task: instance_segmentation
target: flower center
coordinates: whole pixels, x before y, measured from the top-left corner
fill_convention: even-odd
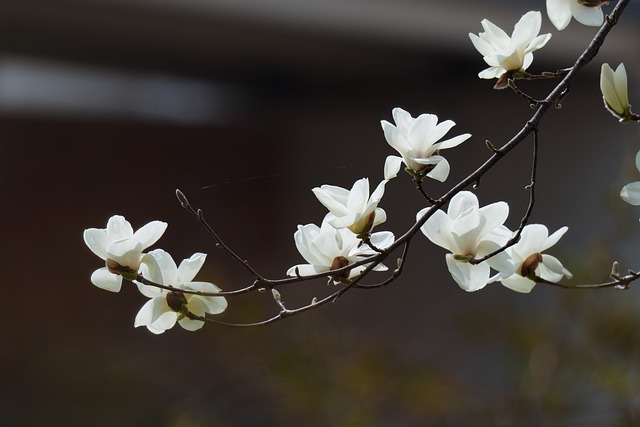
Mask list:
[[[524,277],[526,277],[534,281],[536,277],[535,271],[538,266],[542,261],[542,255],[539,253],[534,253],[527,258],[523,263],[521,267],[520,274]]]

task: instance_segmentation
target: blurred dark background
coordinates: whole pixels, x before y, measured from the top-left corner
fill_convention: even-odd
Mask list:
[[[529,295],[517,294],[496,284],[476,293],[462,292],[447,274],[443,251],[420,236],[414,240],[404,276],[383,290],[350,292],[336,303],[263,329],[229,329],[209,325],[194,334],[177,327],[158,337],[132,322],[146,299],[129,285],[116,295],[93,287],[88,277],[102,263],[83,245],[83,229],[104,226],[111,215],[123,214],[136,229],[155,218],[170,223],[158,245],[180,260],[199,250],[210,255],[200,277],[228,290],[248,285],[252,279],[220,251],[175,199],[174,189],[181,188],[231,247],[267,277],[282,277],[290,266],[302,262],[292,240],[297,224],[319,223],[326,212],[309,190],[328,183],[350,188],[354,180],[367,176],[374,187],[381,180],[385,156],[396,153],[385,142],[379,123],[398,105],[415,115],[428,112],[457,122],[452,135],[469,132],[474,136],[460,147],[445,152],[453,168],[447,184],[429,183],[428,191],[437,196],[487,159],[486,138],[499,147],[521,128],[533,111],[511,91],[492,91],[493,82],[476,78],[485,65],[467,36],[481,31],[480,20],[486,17],[509,32],[527,10],[543,10],[543,32],[554,33],[549,45],[536,53],[531,72],[570,67],[597,30],[574,23],[559,34],[547,20],[543,2],[375,0],[0,0],[0,171],[4,313],[1,350],[0,425],[7,426],[156,426],[179,427],[291,426],[624,426],[640,424],[639,290],[580,292],[538,287]],[[570,230],[553,251],[581,282],[605,281],[614,258],[625,268],[637,268],[640,211],[618,197],[622,184],[640,179],[633,160],[640,143],[638,125],[620,126],[603,108],[598,86],[600,63],[627,64],[631,103],[640,99],[640,9],[634,1],[593,62],[580,75],[560,110],[550,111],[542,124],[537,207],[531,221],[544,223],[553,231],[566,224]],[[526,206],[531,144],[525,142],[483,179],[477,191],[481,204],[507,199],[512,212],[507,224],[515,229]],[[391,182],[382,203],[390,219],[378,229],[404,233],[424,205],[406,175]],[[232,298],[222,321],[257,321],[277,312],[269,293]],[[281,288],[285,302],[292,308],[334,290],[320,281]],[[521,83],[521,89],[542,98],[553,82]]]

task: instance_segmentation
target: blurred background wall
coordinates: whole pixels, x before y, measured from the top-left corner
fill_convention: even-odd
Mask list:
[[[325,211],[309,190],[324,183],[347,187],[363,176],[378,184],[385,156],[395,153],[385,142],[379,123],[398,105],[417,115],[426,111],[457,122],[452,134],[472,132],[472,139],[446,154],[453,167],[448,184],[463,178],[489,156],[484,140],[503,145],[533,113],[521,98],[476,77],[485,64],[468,39],[485,17],[508,31],[527,10],[543,10],[543,32],[554,33],[549,45],[535,54],[532,72],[570,67],[597,30],[574,23],[560,34],[547,21],[543,1],[279,0],[0,0],[0,172],[4,314],[1,351],[0,424],[10,426],[166,426],[170,427],[307,426],[625,426],[640,422],[638,290],[583,292],[538,287],[529,295],[519,295],[496,284],[472,295],[459,289],[447,274],[443,251],[417,236],[403,277],[385,289],[349,292],[337,303],[263,329],[226,329],[210,325],[195,334],[176,328],[159,337],[133,326],[134,315],[146,299],[128,285],[117,295],[93,287],[88,277],[101,263],[81,241],[84,228],[104,227],[110,215],[124,214],[136,229],[155,218],[170,223],[158,245],[180,260],[199,250],[210,255],[200,277],[228,290],[248,284],[252,279],[220,252],[173,196],[180,187],[228,243],[267,277],[281,277],[291,265],[303,262],[292,241],[297,224],[320,223]],[[638,210],[619,200],[621,185],[639,179],[633,158],[640,147],[638,125],[620,126],[604,111],[598,86],[600,63],[627,64],[631,102],[640,98],[640,6],[633,2],[597,57],[580,75],[560,110],[550,111],[542,124],[537,205],[532,220],[556,229],[567,224],[569,231],[553,251],[580,281],[605,281],[613,259],[621,260],[624,268],[637,268]],[[531,147],[525,142],[483,179],[477,191],[481,204],[508,199],[512,212],[507,224],[515,229],[526,207]],[[381,229],[404,233],[424,205],[406,175],[389,183],[382,205],[390,219]],[[222,321],[257,321],[276,311],[270,294],[233,298]],[[322,283],[305,283],[281,289],[291,307],[333,290]],[[532,96],[544,96],[553,82],[520,84]],[[429,182],[429,191],[437,196],[448,186]]]

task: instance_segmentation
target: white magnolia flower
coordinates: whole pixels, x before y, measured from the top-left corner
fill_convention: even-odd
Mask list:
[[[167,226],[165,222],[153,221],[145,225],[134,233],[130,223],[123,217],[119,215],[114,215],[108,221],[106,229],[89,228],[85,230],[83,235],[85,243],[91,251],[106,262],[106,266],[94,271],[91,277],[91,282],[96,286],[109,291],[120,292],[122,281],[121,274],[137,274],[142,256],[142,251],[154,244],[163,234]]]
[[[145,326],[154,334],[159,334],[173,327],[177,321],[185,330],[194,331],[202,328],[204,322],[186,317],[186,312],[201,316],[222,313],[227,307],[227,300],[221,296],[203,296],[162,289],[137,283],[141,293],[151,299],[143,305],[135,319],[134,327]],[[157,283],[173,287],[179,289],[211,293],[220,292],[220,288],[209,282],[192,282],[206,260],[206,255],[202,253],[197,253],[182,261],[178,268],[171,256],[160,248],[146,254],[143,258],[142,273],[144,277]]]
[[[541,224],[531,224],[524,227],[520,240],[515,246],[505,249],[516,269],[515,273],[506,278],[500,279],[503,285],[518,292],[529,293],[536,284],[535,278],[540,278],[552,282],[558,282],[564,278],[571,278],[572,274],[566,269],[558,259],[550,255],[541,253],[557,243],[568,229],[564,226],[549,236],[547,227]]]
[[[531,64],[533,60],[533,52],[543,47],[551,37],[551,34],[538,35],[541,27],[541,14],[537,11],[532,11],[525,14],[514,27],[511,38],[501,29],[489,21],[484,19],[481,23],[485,31],[477,35],[469,33],[472,42],[476,49],[482,54],[485,61],[490,67],[479,73],[479,77],[485,79],[499,78],[495,88],[500,89],[507,87],[509,79],[514,72],[526,70]]]
[[[507,202],[497,202],[480,208],[477,197],[473,193],[466,191],[462,191],[454,196],[450,201],[447,213],[441,210],[436,211],[425,223],[421,228],[426,237],[438,246],[451,251],[446,257],[447,266],[453,278],[463,290],[471,292],[481,289],[490,281],[490,267],[510,275],[515,270],[504,251],[479,264],[470,264],[466,258],[480,258],[493,252],[501,247],[510,239],[511,233],[503,224],[508,215],[509,209]],[[425,208],[416,215],[418,220],[431,208]]]
[[[326,272],[347,266],[375,253],[352,232],[345,228],[339,229],[332,226],[330,222],[333,218],[333,214],[328,214],[319,228],[316,224],[299,225],[294,235],[296,247],[308,264],[301,264],[291,267],[286,273],[290,276],[308,276]],[[391,245],[395,239],[391,232],[379,232],[371,234],[370,241],[375,247],[382,249]],[[354,268],[343,274],[333,279],[337,282],[357,276],[365,269],[366,264]],[[379,264],[373,270],[380,271],[388,270],[386,266]]]
[[[623,123],[627,122],[632,119],[631,107],[628,100],[627,77],[626,70],[622,62],[615,71],[606,63],[601,66],[600,86],[606,108]]]
[[[351,190],[329,185],[313,188],[313,192],[319,200],[334,216],[330,221],[331,225],[336,228],[347,228],[357,235],[367,235],[373,227],[386,221],[386,214],[384,210],[377,207],[384,194],[386,180],[382,181],[370,196],[369,193],[369,182],[367,178],[363,178],[355,182]]]
[[[396,176],[403,161],[409,170],[413,171],[414,177],[420,179],[426,176],[444,182],[448,177],[450,168],[449,164],[445,158],[439,155],[440,150],[455,147],[468,139],[471,135],[467,133],[446,140],[440,141],[456,123],[448,119],[438,124],[438,116],[431,114],[423,114],[414,119],[408,112],[400,108],[395,108],[392,112],[395,125],[383,120],[381,123],[387,142],[403,157],[389,156],[385,164],[385,179],[390,179]]]
[[[546,2],[548,17],[553,24],[558,30],[562,30],[566,28],[573,17],[579,22],[584,25],[591,26],[599,26],[603,24],[604,16],[600,6],[609,2],[605,1],[585,0],[547,0]]]
[[[640,205],[640,181],[636,181],[628,184],[623,187],[620,194],[621,198],[628,203],[636,206]],[[635,160],[636,164],[636,168],[640,171],[640,151],[636,154],[636,158]]]

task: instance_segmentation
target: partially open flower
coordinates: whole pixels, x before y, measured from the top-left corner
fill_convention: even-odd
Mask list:
[[[347,266],[375,253],[368,245],[363,243],[354,233],[345,228],[337,229],[330,224],[334,216],[328,213],[320,227],[314,224],[300,225],[294,235],[296,247],[308,264],[301,264],[291,267],[287,272],[287,276],[307,276],[339,269]],[[392,244],[394,240],[393,234],[389,232],[380,232],[371,234],[370,241],[376,248],[383,249]],[[366,264],[353,268],[333,277],[334,282],[342,282],[359,274],[366,268]],[[381,264],[374,267],[375,271],[385,271],[387,267]]]
[[[535,285],[538,277],[550,282],[558,282],[564,278],[572,278],[571,274],[558,259],[543,252],[556,244],[568,229],[567,227],[562,227],[550,236],[547,227],[541,224],[531,224],[524,227],[520,240],[515,246],[505,249],[516,269],[516,273],[500,280],[503,285],[518,292],[529,293]]]
[[[621,123],[626,123],[634,119],[628,99],[627,78],[626,70],[622,62],[615,71],[606,63],[601,66],[600,86],[605,106],[614,116],[618,118]]]
[[[383,197],[386,181],[382,181],[376,188],[373,193],[369,196],[369,182],[367,178],[363,178],[355,182],[351,190],[331,185],[323,185],[312,190],[320,202],[334,215],[330,220],[331,225],[336,228],[347,228],[357,235],[365,236],[369,234],[373,227],[384,222],[387,218],[384,210],[377,207]]]
[[[494,88],[501,89],[508,87],[508,81],[515,72],[524,71],[530,66],[533,60],[533,52],[543,47],[551,37],[551,34],[538,35],[541,27],[541,14],[537,11],[532,11],[525,14],[514,27],[511,38],[501,29],[486,19],[480,21],[485,31],[477,35],[469,33],[472,42],[476,49],[482,54],[485,61],[490,67],[477,74],[482,79],[499,78]]]
[[[99,229],[93,228],[85,230],[83,235],[85,243],[93,253],[105,261],[105,267],[95,270],[91,277],[92,284],[108,291],[117,292],[121,289],[122,275],[132,278],[136,275],[140,267],[142,251],[154,244],[163,234],[167,226],[165,222],[153,221],[145,225],[134,233],[130,223],[123,217],[119,215],[114,215],[108,221],[106,229]]]
[[[408,112],[400,108],[394,108],[392,114],[396,125],[384,120],[381,123],[386,141],[403,157],[393,156],[388,156],[385,165],[385,179],[390,179],[396,176],[403,161],[417,182],[426,176],[442,182],[446,180],[449,174],[450,166],[446,159],[439,154],[441,150],[455,147],[468,139],[471,135],[467,133],[441,141],[444,136],[455,126],[455,122],[448,120],[438,123],[438,117],[433,114],[422,114],[415,119]]]

